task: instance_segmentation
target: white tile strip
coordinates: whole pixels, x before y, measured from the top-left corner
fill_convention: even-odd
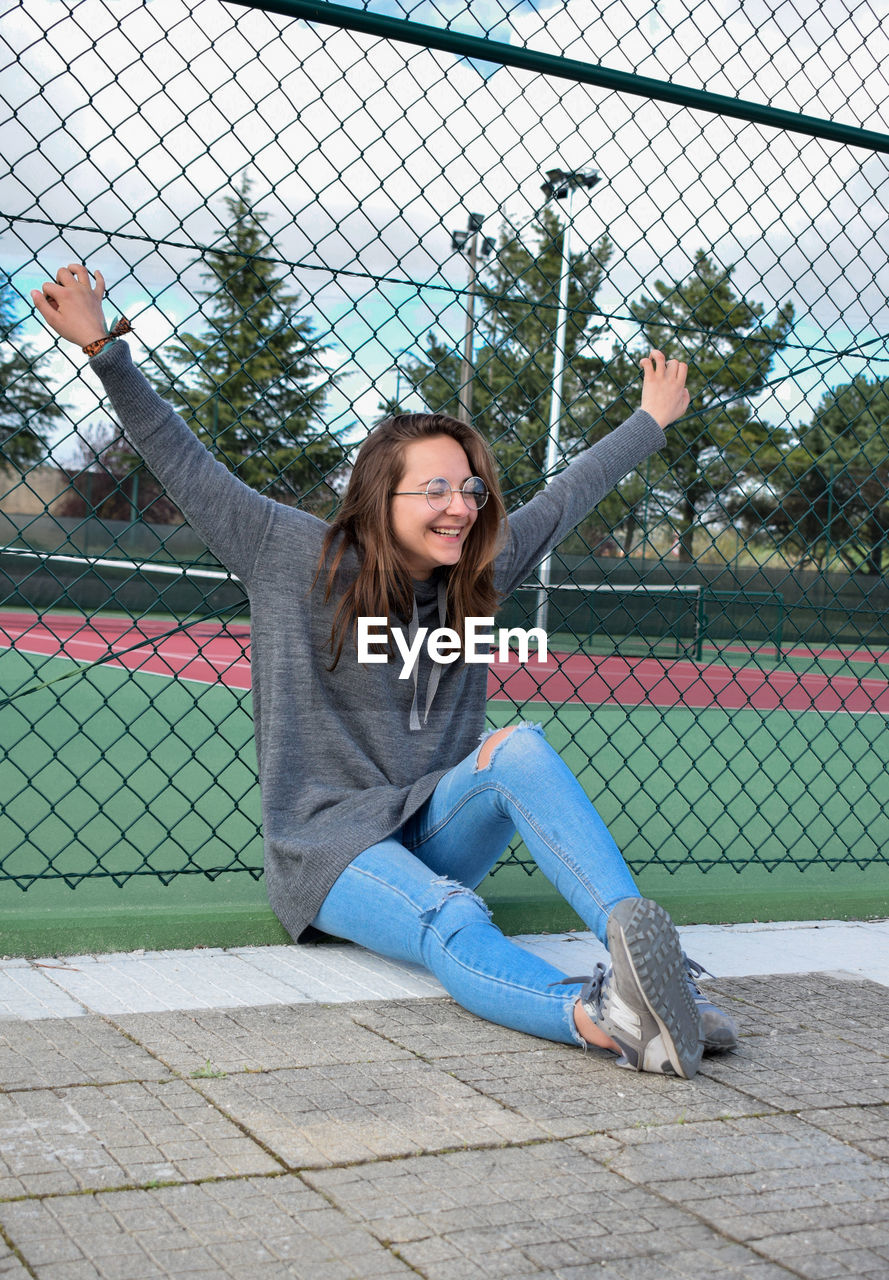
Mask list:
[[[51,980],[49,971],[27,960],[14,959],[0,961],[0,1018],[37,1019],[55,1017],[72,1017],[87,1011],[63,989]],[[53,965],[62,965],[64,961],[53,961]]]
[[[393,962],[348,944],[324,944],[316,947],[278,946],[116,953],[30,960],[21,958],[0,959],[0,1019],[28,1019],[296,1003],[415,998],[443,995],[443,988],[421,967]],[[889,920],[870,922],[829,921],[680,927],[685,950],[718,977],[818,971],[840,972],[865,977],[889,987]],[[589,973],[597,961],[606,959],[605,949],[590,932],[520,936],[514,940],[571,976]]]
[[[870,922],[836,921],[740,924],[729,926],[691,926],[680,929],[686,951],[714,974],[725,977],[806,972],[839,972],[853,974],[889,986],[889,920]]]
[[[426,971],[417,965],[394,962],[354,946],[335,944],[314,947],[276,946],[244,949],[238,953],[251,965],[300,994],[299,999],[315,1002],[340,1002],[359,999],[393,999],[443,995],[444,988]]]
[[[64,962],[65,968],[45,971],[55,983],[91,1012],[109,1014],[168,1009],[205,1009],[217,1007],[250,1006],[289,1002],[295,999],[292,987],[265,976],[244,960],[239,952],[220,949],[201,949],[192,951],[166,951],[75,956]]]

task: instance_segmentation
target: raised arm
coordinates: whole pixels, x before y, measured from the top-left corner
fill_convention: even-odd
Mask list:
[[[658,350],[639,361],[643,374],[642,406],[621,425],[578,456],[525,505],[509,515],[509,539],[498,562],[497,589],[508,592],[517,587],[552,548],[557,545],[624,476],[665,443],[664,429],[686,412],[690,401],[686,386],[687,364],[668,359]]]
[[[106,285],[100,272],[96,272],[94,286],[84,265],[74,263],[31,294],[36,307],[51,328],[91,356],[91,367],[101,379],[126,435],[213,553],[248,586],[262,538],[278,505],[249,488],[213,458],[173,408],[158,395],[130,359],[125,343],[110,342],[102,306]]]

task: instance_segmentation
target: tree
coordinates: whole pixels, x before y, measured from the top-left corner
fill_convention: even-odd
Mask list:
[[[544,209],[534,244],[528,245],[504,227],[490,264],[481,271],[477,293],[473,396],[473,423],[490,442],[505,473],[504,486],[508,497],[526,501],[543,480],[550,405],[563,230],[555,211]],[[600,332],[594,301],[613,249],[604,236],[594,252],[571,254],[568,298],[560,447],[566,459],[583,446],[586,435],[600,416],[599,407],[589,390],[601,365],[589,346]],[[462,335],[455,342],[433,331],[427,337],[425,359],[406,363],[405,373],[431,410],[458,414]]]
[[[811,422],[800,431],[797,441],[788,450],[782,464],[770,478],[768,486],[737,507],[737,515],[752,535],[768,532],[772,539],[822,568],[838,557],[849,571],[881,576],[889,543],[889,380],[869,380],[862,375],[825,393]]]
[[[655,282],[655,296],[643,296],[631,304],[631,313],[642,329],[639,347],[630,353],[616,347],[608,373],[616,398],[607,415],[615,425],[632,406],[623,401],[622,390],[638,383],[638,359],[652,348],[687,362],[691,407],[688,416],[668,428],[666,448],[659,454],[657,484],[659,504],[675,508],[680,558],[693,560],[693,533],[707,509],[745,482],[758,483],[779,463],[787,433],[761,421],[751,403],[765,387],[776,355],[783,347],[794,318],[790,303],[780,308],[772,324],[764,323],[764,306],[737,295],[732,280],[734,267],[722,268],[701,250],[697,254],[692,272],[679,283]]]
[[[201,335],[188,332],[162,350],[156,363],[163,372],[153,379],[159,390],[184,406],[192,427],[213,453],[249,485],[280,500],[322,506],[334,495],[329,481],[342,466],[347,451],[322,421],[326,399],[334,380],[321,363],[326,348],[317,339],[311,319],[302,313],[303,296],[287,290],[283,275],[273,259],[273,242],[265,227],[268,216],[252,207],[250,179],[245,175],[224,202],[228,217],[222,246],[203,256],[205,288],[199,291],[205,328]]]
[[[34,355],[28,342],[13,342],[13,333],[20,322],[16,314],[16,292],[8,276],[0,278],[0,432],[0,462],[20,471],[24,471],[42,460],[49,451],[49,428],[61,418],[63,412],[42,370],[46,357]]]

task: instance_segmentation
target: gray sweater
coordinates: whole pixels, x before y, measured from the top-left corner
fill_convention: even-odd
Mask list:
[[[271,906],[296,941],[311,922],[336,878],[358,853],[399,830],[428,798],[442,776],[476,748],[485,720],[487,663],[442,664],[437,692],[422,732],[409,731],[413,681],[399,678],[400,661],[360,665],[348,643],[336,669],[331,673],[328,641],[335,602],[324,604],[322,584],[311,590],[327,525],[309,514],[261,496],[216,462],[190,429],[133,365],[125,341],[107,345],[91,362],[130,441],[220,561],[240,579],[250,598],[253,713],[262,800],[265,876]],[[575,460],[530,501],[510,515],[504,546],[496,563],[495,586],[507,595],[628,471],[665,442],[662,430],[652,417],[641,410]],[[439,627],[436,576],[415,586],[420,626]],[[424,657],[419,680],[422,719],[430,658]],[[344,573],[355,573],[355,557],[346,553]]]

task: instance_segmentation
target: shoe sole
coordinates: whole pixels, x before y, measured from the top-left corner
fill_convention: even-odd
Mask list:
[[[642,1045],[637,1070],[663,1070],[667,1063],[677,1075],[689,1079],[697,1072],[703,1052],[703,1039],[700,1014],[686,979],[683,955],[677,933],[669,914],[654,901],[640,898],[620,901],[608,919],[607,936],[615,984],[624,999],[635,989],[658,1028],[660,1047],[653,1045],[653,1038]],[[646,1050],[650,1045],[656,1057],[661,1051],[667,1056],[657,1064],[646,1062]]]

